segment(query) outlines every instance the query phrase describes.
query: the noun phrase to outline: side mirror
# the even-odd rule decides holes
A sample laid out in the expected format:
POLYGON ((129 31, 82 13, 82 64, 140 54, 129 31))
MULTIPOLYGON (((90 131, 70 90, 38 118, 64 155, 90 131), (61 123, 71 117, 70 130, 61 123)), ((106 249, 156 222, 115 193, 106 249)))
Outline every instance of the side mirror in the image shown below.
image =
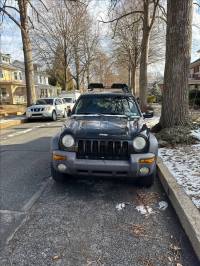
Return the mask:
POLYGON ((70 108, 69 110, 68 108, 67 117, 70 117, 72 112, 70 108))
POLYGON ((152 111, 146 111, 148 112, 144 112, 143 115, 144 118, 152 118, 154 116, 154 112, 152 111))

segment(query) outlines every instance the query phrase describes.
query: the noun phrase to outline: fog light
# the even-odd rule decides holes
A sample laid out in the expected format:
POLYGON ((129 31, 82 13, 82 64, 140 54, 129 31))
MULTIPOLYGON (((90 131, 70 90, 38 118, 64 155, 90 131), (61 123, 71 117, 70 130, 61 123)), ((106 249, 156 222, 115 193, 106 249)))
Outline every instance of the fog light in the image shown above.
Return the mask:
POLYGON ((65 172, 67 168, 66 165, 62 164, 58 164, 58 166, 57 166, 59 171, 64 172, 65 172))
POLYGON ((140 173, 143 175, 147 175, 149 172, 150 171, 148 167, 144 167, 140 168, 140 173))

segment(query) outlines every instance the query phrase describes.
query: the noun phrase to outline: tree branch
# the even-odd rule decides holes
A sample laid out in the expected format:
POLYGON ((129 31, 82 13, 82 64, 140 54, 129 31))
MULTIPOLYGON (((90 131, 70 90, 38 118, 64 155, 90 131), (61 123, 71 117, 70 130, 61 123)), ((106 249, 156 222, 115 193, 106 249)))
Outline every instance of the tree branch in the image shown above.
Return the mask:
POLYGON ((145 12, 141 11, 133 11, 129 12, 118 17, 108 21, 101 20, 97 20, 100 22, 105 23, 112 23, 116 21, 118 21, 123 18, 132 14, 142 14, 145 12))
POLYGON ((198 6, 200 9, 200 4, 196 2, 193 3, 193 4, 198 6))
POLYGON ((151 21, 149 28, 150 29, 151 29, 155 20, 156 12, 159 2, 159 0, 155 0, 154 2, 154 6, 153 13, 151 21))
POLYGON ((23 29, 18 21, 8 12, 3 8, 0 7, 0 12, 2 12, 2 13, 7 15, 19 28, 23 30, 23 29))
POLYGON ((19 10, 16 8, 12 6, 5 5, 4 8, 4 9, 7 8, 13 9, 17 12, 19 13, 19 10))

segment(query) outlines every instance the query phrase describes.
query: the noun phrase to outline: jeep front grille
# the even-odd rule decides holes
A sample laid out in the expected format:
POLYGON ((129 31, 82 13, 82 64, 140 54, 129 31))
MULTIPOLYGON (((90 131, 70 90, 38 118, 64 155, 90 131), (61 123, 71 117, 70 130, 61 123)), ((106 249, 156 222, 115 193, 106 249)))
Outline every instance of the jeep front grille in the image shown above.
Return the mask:
POLYGON ((101 140, 78 140, 78 145, 77 158, 80 159, 103 159, 112 160, 123 159, 127 160, 129 156, 128 145, 128 141, 121 141, 101 140))

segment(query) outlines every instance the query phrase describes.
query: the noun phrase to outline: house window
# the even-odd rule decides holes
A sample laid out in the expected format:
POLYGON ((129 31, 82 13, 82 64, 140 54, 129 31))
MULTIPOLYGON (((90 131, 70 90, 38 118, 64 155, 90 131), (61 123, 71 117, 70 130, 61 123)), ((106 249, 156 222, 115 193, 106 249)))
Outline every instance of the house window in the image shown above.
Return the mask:
POLYGON ((39 83, 42 84, 42 76, 40 76, 39 79, 39 83))
POLYGON ((0 94, 2 97, 6 97, 7 95, 6 88, 0 88, 0 94))
POLYGON ((2 78, 4 78, 3 72, 4 71, 0 70, 0 78, 4 79, 2 78))
POLYGON ((14 79, 17 80, 18 78, 17 72, 14 72, 14 79))
POLYGON ((22 74, 23 73, 19 72, 19 79, 22 80, 22 74))
POLYGON ((194 69, 194 73, 200 72, 199 71, 199 66, 195 66, 194 69))

